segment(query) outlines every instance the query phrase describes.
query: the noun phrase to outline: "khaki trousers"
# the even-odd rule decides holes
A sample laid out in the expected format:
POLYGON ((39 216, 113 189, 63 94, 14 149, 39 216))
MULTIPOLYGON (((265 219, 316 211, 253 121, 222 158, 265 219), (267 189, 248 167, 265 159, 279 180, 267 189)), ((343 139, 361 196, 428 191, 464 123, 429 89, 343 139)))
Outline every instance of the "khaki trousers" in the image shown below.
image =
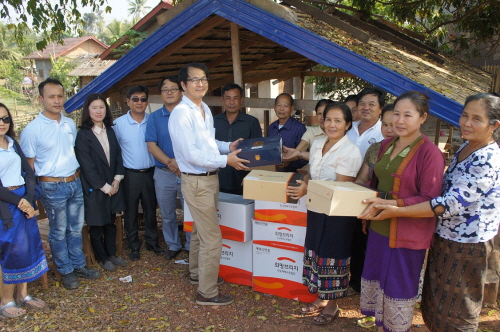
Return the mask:
POLYGON ((217 281, 221 255, 222 241, 222 237, 217 216, 217 207, 219 187, 218 175, 204 176, 195 176, 182 174, 182 193, 192 215, 194 220, 191 241, 189 259, 189 265, 190 277, 199 280, 198 291, 204 298, 210 298, 218 295, 217 281))

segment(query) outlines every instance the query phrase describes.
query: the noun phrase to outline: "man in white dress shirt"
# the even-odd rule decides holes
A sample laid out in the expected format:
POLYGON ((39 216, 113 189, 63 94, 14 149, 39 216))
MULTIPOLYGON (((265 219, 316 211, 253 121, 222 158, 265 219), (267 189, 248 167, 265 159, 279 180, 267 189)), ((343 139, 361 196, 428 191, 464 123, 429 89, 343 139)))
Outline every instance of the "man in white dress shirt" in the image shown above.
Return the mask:
POLYGON ((218 277, 222 244, 222 238, 216 214, 219 188, 218 169, 228 165, 240 170, 249 169, 241 163, 249 161, 238 158, 237 153, 241 151, 236 149, 239 140, 230 143, 215 140, 215 131, 213 119, 210 108, 201 100, 208 90, 208 70, 205 65, 198 63, 191 63, 181 69, 178 76, 184 95, 179 105, 175 107, 170 117, 169 127, 174 153, 176 157, 178 166, 182 174, 182 193, 194 220, 189 259, 190 280, 191 284, 198 284, 198 294, 195 302, 200 305, 224 305, 231 304, 234 300, 232 296, 219 293, 217 286, 224 281, 218 277))

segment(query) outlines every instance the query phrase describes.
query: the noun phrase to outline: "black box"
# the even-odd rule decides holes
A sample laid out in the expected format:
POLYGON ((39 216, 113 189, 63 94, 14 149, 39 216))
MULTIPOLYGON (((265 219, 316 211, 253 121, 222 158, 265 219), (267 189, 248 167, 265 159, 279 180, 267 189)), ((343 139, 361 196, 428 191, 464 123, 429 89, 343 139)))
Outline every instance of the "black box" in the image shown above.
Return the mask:
POLYGON ((278 165, 282 163, 282 140, 280 136, 276 136, 272 137, 267 137, 251 139, 246 139, 239 142, 237 149, 243 149, 238 155, 239 158, 247 160, 251 162, 244 166, 251 167, 273 165, 278 165))

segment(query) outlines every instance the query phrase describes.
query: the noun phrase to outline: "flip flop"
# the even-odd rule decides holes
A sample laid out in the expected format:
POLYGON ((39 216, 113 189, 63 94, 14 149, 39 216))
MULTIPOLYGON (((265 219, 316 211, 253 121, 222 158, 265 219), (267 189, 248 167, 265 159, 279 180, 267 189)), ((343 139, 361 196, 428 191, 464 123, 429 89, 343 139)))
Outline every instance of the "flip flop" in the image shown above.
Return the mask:
POLYGON ((8 318, 15 318, 23 315, 27 313, 26 312, 25 310, 18 307, 15 301, 10 301, 12 302, 9 302, 0 308, 0 314, 8 318), (17 308, 17 309, 23 311, 16 314, 10 314, 4 310, 10 307, 12 307, 17 308))
POLYGON ((24 299, 20 301, 19 307, 25 307, 36 310, 40 310, 46 307, 46 303, 39 299, 33 297, 29 295, 27 295, 24 299), (36 306, 29 303, 31 301, 35 302, 39 304, 44 304, 41 306, 36 306))
POLYGON ((304 314, 313 314, 321 311, 325 306, 319 306, 313 303, 309 303, 307 304, 301 308, 301 313, 304 314))
POLYGON ((375 318, 371 316, 367 316, 363 318, 358 320, 357 321, 357 325, 364 328, 371 328, 376 327, 375 318))
POLYGON ((340 309, 336 309, 338 310, 332 315, 330 314, 326 314, 322 313, 315 317, 314 321, 312 322, 316 325, 326 325, 330 323, 336 319, 337 318, 338 318, 340 311, 340 309), (319 317, 320 318, 322 318, 322 321, 315 320, 319 317))

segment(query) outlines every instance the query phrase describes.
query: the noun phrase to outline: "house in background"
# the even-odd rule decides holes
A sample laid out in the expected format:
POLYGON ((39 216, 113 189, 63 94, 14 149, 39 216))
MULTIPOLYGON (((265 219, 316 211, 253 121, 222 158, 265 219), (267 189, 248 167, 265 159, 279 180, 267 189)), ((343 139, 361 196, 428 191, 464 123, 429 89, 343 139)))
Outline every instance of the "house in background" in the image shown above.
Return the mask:
POLYGON ((64 57, 70 59, 76 59, 74 60, 84 59, 88 60, 88 55, 98 55, 104 52, 109 47, 92 36, 86 36, 82 37, 70 38, 63 39, 64 45, 62 45, 56 42, 50 44, 42 51, 36 51, 22 59, 29 60, 36 65, 36 73, 41 81, 48 77, 52 67, 51 56, 54 58, 64 57))

